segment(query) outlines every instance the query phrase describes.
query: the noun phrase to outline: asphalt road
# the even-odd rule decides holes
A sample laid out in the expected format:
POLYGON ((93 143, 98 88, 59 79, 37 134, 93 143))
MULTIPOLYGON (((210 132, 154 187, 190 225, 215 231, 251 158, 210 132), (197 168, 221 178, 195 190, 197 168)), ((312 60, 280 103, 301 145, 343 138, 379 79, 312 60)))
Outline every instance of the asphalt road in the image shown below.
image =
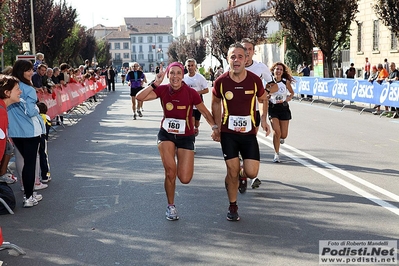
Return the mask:
MULTIPOLYGON (((341 110, 339 103, 329 107, 327 103, 320 101, 314 103, 294 101, 290 104, 293 115, 288 138, 282 147, 280 164, 272 163, 273 153, 270 135, 267 139, 261 130, 258 136, 261 151, 260 188, 255 190, 250 189, 238 198, 240 222, 226 221, 228 202, 224 186, 225 167, 219 143, 211 141, 211 129, 203 119, 196 145, 195 168, 194 178, 189 185, 177 184, 176 199, 180 220, 172 222, 165 219, 166 199, 163 186, 164 173, 156 145, 156 138, 162 114, 158 100, 144 103, 144 117, 133 121, 128 87, 118 83, 115 92, 105 94, 100 101, 84 114, 76 117, 79 121, 67 122, 65 128, 58 127, 49 143, 49 151, 52 181, 47 189, 40 191, 44 198, 39 205, 29 209, 22 208, 22 193, 17 184, 12 185, 17 199, 15 214, 0 216, 4 239, 24 249, 27 254, 17 256, 13 250, 0 250, 0 261, 9 266, 40 265, 282 265, 319 265, 319 240, 397 240, 399 236, 398 224, 399 208, 398 164, 399 140, 399 120, 378 117, 366 112, 360 115, 358 108, 352 107, 341 110)), ((206 105, 210 107, 210 93, 205 98, 206 105)))

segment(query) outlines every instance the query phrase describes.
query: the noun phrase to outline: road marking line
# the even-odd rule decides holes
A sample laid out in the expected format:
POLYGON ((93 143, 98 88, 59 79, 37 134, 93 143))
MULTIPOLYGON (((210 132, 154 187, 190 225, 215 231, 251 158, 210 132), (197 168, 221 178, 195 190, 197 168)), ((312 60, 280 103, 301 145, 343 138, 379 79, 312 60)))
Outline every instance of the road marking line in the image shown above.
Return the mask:
MULTIPOLYGON (((291 158, 301 164, 324 176, 337 183, 351 190, 369 200, 381 206, 399 216, 399 208, 360 188, 338 177, 315 165, 297 157, 297 156, 290 152, 283 149, 282 153, 287 156, 291 158)), ((395 200, 399 198, 398 196, 377 186, 372 184, 345 171, 338 168, 304 152, 302 152, 284 143, 285 148, 289 149, 300 154, 309 159, 319 163, 328 168, 335 171, 340 173, 347 177, 364 185, 391 198, 393 197, 395 200)), ((258 141, 269 147, 273 149, 273 145, 262 138, 258 138, 258 141)))

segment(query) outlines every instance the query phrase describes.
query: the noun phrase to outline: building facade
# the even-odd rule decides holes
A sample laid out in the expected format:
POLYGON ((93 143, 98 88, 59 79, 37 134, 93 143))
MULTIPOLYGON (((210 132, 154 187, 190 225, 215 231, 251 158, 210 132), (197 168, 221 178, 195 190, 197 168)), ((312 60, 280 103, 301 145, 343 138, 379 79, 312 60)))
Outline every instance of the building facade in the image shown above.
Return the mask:
POLYGON ((384 25, 382 20, 380 20, 374 11, 373 7, 377 1, 373 0, 359 0, 359 5, 358 10, 360 11, 356 14, 355 21, 351 24, 350 51, 350 62, 353 62, 357 71, 357 76, 362 78, 364 69, 365 59, 367 56, 371 65, 376 65, 384 62, 384 58, 391 62, 395 62, 397 66, 399 62, 399 53, 398 38, 388 27, 384 25))

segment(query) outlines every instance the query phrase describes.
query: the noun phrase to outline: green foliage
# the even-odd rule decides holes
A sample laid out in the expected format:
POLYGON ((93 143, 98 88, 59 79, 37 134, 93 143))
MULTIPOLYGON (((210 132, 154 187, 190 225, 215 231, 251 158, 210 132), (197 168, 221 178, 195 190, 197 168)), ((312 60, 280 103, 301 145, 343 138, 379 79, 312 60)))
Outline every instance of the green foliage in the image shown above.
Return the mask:
POLYGON ((108 42, 109 41, 102 40, 98 40, 97 43, 97 48, 96 52, 98 65, 101 66, 109 66, 111 62, 110 45, 108 42))
POLYGON ((77 66, 84 63, 84 59, 79 55, 80 50, 86 45, 86 29, 82 26, 76 23, 69 37, 65 39, 63 43, 59 53, 57 57, 56 62, 58 62, 58 65, 65 62, 72 66, 77 66))
MULTIPOLYGON (((66 4, 65 0, 55 4, 53 0, 35 0, 33 8, 34 12, 35 40, 36 52, 41 52, 45 54, 45 60, 50 66, 60 51, 63 42, 70 34, 76 21, 76 10, 66 4)), ((30 42, 31 26, 31 14, 30 1, 8 1, 8 7, 10 12, 6 19, 7 21, 6 31, 10 33, 10 41, 21 48, 23 42, 30 42)))
POLYGON ((177 39, 170 44, 168 51, 169 63, 177 61, 183 63, 189 58, 194 58, 199 65, 205 60, 206 56, 206 40, 203 38, 198 39, 200 40, 187 39, 187 37, 182 35, 177 39))
POLYGON ((305 54, 311 51, 310 47, 315 46, 321 49, 326 59, 329 76, 333 77, 332 66, 332 60, 334 52, 344 44, 350 34, 350 26, 358 10, 358 0, 349 1, 347 0, 315 0, 311 1, 307 0, 273 0, 276 11, 275 17, 289 33, 293 40, 293 44, 297 45, 299 51, 305 54))
POLYGON ((391 27, 391 29, 398 37, 399 35, 399 1, 397 0, 377 0, 375 5, 373 7, 377 15, 383 22, 386 26, 391 27))
POLYGON ((229 47, 232 44, 240 41, 244 38, 251 38, 257 44, 264 42, 267 36, 267 27, 268 19, 262 18, 254 8, 250 8, 239 11, 237 9, 219 10, 216 16, 216 20, 212 24, 212 31, 210 38, 211 53, 219 62, 223 66, 223 62, 222 58, 226 58, 229 47))
POLYGON ((93 30, 89 30, 86 34, 86 38, 82 49, 81 49, 79 54, 82 59, 84 60, 88 59, 91 63, 93 60, 94 56, 97 49, 97 43, 92 31, 93 30))
POLYGON ((298 64, 302 64, 303 60, 304 60, 301 55, 297 50, 293 49, 289 50, 287 50, 284 56, 284 61, 287 66, 294 72, 297 68, 298 64))

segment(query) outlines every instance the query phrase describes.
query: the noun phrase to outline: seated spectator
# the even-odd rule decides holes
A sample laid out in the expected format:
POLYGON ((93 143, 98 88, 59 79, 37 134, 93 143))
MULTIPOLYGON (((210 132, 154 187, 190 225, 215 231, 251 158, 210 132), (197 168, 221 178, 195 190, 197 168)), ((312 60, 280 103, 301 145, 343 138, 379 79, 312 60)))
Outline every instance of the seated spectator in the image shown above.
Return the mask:
POLYGON ((377 78, 379 73, 376 66, 374 64, 371 69, 370 75, 368 79, 369 82, 374 82, 377 78))
MULTIPOLYGON (((386 81, 391 83, 399 80, 399 72, 396 68, 396 64, 393 62, 391 62, 390 65, 390 71, 389 75, 386 79, 386 81)), ((398 118, 399 117, 398 110, 399 112, 399 108, 391 107, 391 111, 392 113, 387 114, 387 117, 396 118, 398 118)))
MULTIPOLYGON (((384 68, 382 64, 381 63, 377 65, 378 75, 376 81, 380 84, 389 76, 388 71, 384 68)), ((381 105, 377 105, 373 108, 376 108, 376 111, 372 112, 375 115, 379 115, 381 113, 380 110, 381 105)), ((388 112, 388 106, 385 106, 385 111, 388 112)))

